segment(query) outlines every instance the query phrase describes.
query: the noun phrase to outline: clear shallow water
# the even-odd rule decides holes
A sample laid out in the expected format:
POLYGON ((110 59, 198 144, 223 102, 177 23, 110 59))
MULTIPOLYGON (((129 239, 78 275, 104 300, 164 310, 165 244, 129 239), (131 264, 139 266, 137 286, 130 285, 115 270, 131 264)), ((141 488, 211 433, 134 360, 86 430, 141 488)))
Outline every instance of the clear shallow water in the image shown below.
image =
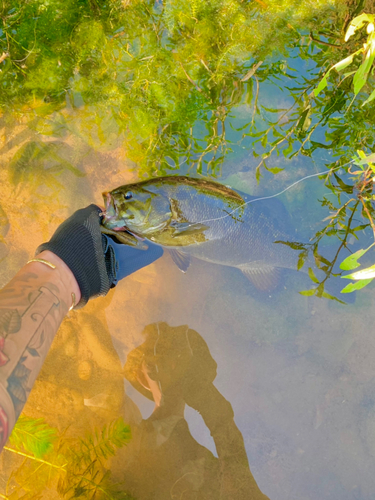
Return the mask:
MULTIPOLYGON (((269 294, 259 293, 238 270, 194 260, 184 276, 167 253, 159 261, 122 281, 108 296, 90 303, 84 310, 71 313, 61 327, 23 413, 31 417, 44 419, 71 440, 123 416, 133 431, 130 443, 105 463, 115 481, 124 481, 123 489, 139 499, 263 498, 262 493, 272 499, 372 499, 375 486, 372 472, 375 460, 374 393, 373 287, 358 292, 355 303, 347 305, 298 294, 312 285, 305 274, 289 271, 283 273, 278 290, 269 294), (141 360, 145 360, 152 377, 159 379, 165 401, 156 413, 152 402, 141 360), (253 477, 262 491, 254 491, 253 477)), ((148 176, 164 173, 199 175, 198 150, 189 157, 179 143, 170 148, 178 152, 173 162, 154 137, 147 147, 147 134, 159 132, 164 123, 150 125, 158 108, 149 98, 138 120, 139 103, 128 103, 131 121, 119 120, 119 104, 104 95, 98 103, 76 83, 87 76, 79 66, 59 109, 40 111, 44 104, 40 97, 3 116, 0 182, 4 214, 1 281, 4 285, 64 219, 75 210, 92 202, 102 203, 101 192, 148 176), (169 165, 180 164, 178 171, 160 166, 150 152, 154 148, 169 165)), ((286 168, 277 174, 262 170, 263 177, 256 183, 255 170, 261 158, 254 156, 272 148, 236 131, 254 118, 259 130, 265 130, 271 112, 262 109, 253 115, 254 97, 249 100, 244 87, 237 105, 231 106, 232 87, 225 122, 230 148, 215 175, 225 184, 257 196, 276 194, 301 177, 325 170, 339 150, 322 148, 309 155, 275 155, 266 160, 268 168, 286 168)), ((321 228, 330 212, 317 201, 333 195, 320 179, 314 178, 299 184, 281 197, 298 241, 306 242, 321 228)), ((1 493, 18 499, 22 491, 41 492, 44 498, 58 498, 56 483, 40 487, 41 480, 23 457, 5 451, 1 456, 1 493)), ((288 90, 292 80, 283 75, 279 83, 280 89, 259 75, 259 104, 277 110, 277 118, 294 102, 288 90)), ((301 62, 304 44, 302 27, 298 50, 286 41, 289 56, 269 56, 264 65, 284 60, 294 66, 297 78, 310 76, 316 62, 301 62)), ((211 144, 210 112, 193 120, 193 138, 211 144)), ((327 239, 320 250, 332 258, 338 247, 337 240, 327 239)), ((360 232, 360 242, 350 240, 353 251, 372 242, 369 232, 360 232)), ((200 93, 182 72, 185 87, 197 90, 190 99, 198 106, 200 93)), ((315 140, 323 142, 331 129, 317 126, 315 140)), ((238 82, 244 74, 227 68, 226 79, 238 82)), ((119 57, 117 70, 126 68, 126 59, 119 57)), ((196 72, 199 85, 205 86, 205 77, 196 72)), ((248 65, 244 54, 238 55, 242 67, 248 65)), ((160 391, 159 384, 153 390, 155 399, 160 391)), ((222 90, 220 80, 211 87, 222 90)), ((162 141, 173 144, 173 135, 162 141)), ((339 291, 338 277, 332 288, 339 291)), ((305 139, 296 137, 294 147, 305 139)), ((312 115, 312 126, 319 120, 312 115)))

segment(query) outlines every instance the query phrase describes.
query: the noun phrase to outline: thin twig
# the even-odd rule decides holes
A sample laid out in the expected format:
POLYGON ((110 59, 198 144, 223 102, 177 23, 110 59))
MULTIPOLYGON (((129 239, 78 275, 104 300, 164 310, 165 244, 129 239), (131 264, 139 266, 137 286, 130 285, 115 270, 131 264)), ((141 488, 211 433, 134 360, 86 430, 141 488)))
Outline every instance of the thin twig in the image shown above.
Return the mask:
POLYGON ((374 237, 374 242, 375 240, 375 225, 373 220, 366 206, 362 196, 360 194, 359 198, 368 217, 370 224, 372 228, 374 237))
POLYGON ((321 121, 320 121, 316 123, 311 129, 305 140, 303 141, 300 148, 299 147, 298 153, 300 153, 304 147, 306 143, 310 140, 311 136, 319 125, 320 125, 321 121))
POLYGON ((257 106, 259 94, 259 82, 258 78, 254 75, 254 78, 256 82, 256 92, 254 100, 254 104, 252 116, 251 127, 249 128, 252 128, 254 124, 256 111, 257 110, 257 106))
POLYGON ((256 72, 263 62, 264 61, 259 61, 258 63, 253 65, 252 67, 240 81, 243 82, 245 82, 251 78, 256 72))
MULTIPOLYGON (((256 168, 256 172, 258 172, 263 164, 264 164, 266 159, 270 157, 275 149, 283 142, 293 133, 297 126, 297 123, 295 126, 291 127, 291 128, 288 133, 277 142, 271 149, 267 154, 267 156, 263 157, 261 161, 256 168)), ((269 131, 265 132, 268 133, 268 132, 269 131)))
POLYGON ((314 41, 314 42, 328 46, 334 47, 337 48, 341 48, 341 45, 333 44, 321 40, 315 39, 311 31, 309 35, 310 40, 314 41))
POLYGON ((212 75, 212 72, 207 65, 203 59, 201 57, 200 61, 205 68, 206 68, 208 72, 212 75))
POLYGON ((192 80, 186 71, 182 63, 180 61, 180 64, 185 74, 188 79, 194 86, 198 91, 202 93, 202 89, 192 80))
POLYGON ((331 221, 324 229, 320 235, 317 240, 317 243, 319 243, 330 227, 334 227, 334 219, 336 219, 341 211, 345 209, 353 200, 354 202, 354 198, 351 198, 342 206, 336 211, 336 213, 331 216, 330 216, 325 219, 322 220, 324 221, 330 219, 331 219, 331 221))
MULTIPOLYGON (((326 274, 326 276, 320 283, 320 285, 325 283, 329 277, 341 251, 344 246, 346 247, 346 242, 348 237, 351 224, 353 218, 359 203, 358 199, 354 207, 351 215, 349 218, 345 235, 340 246, 337 251, 335 256, 326 274)), ((350 200, 344 205, 346 206, 352 200, 350 200)))
POLYGON ((42 459, 36 458, 35 456, 27 454, 6 446, 2 448, 11 452, 22 456, 36 461, 50 466, 64 471, 67 464, 65 464, 61 466, 56 465, 42 459))

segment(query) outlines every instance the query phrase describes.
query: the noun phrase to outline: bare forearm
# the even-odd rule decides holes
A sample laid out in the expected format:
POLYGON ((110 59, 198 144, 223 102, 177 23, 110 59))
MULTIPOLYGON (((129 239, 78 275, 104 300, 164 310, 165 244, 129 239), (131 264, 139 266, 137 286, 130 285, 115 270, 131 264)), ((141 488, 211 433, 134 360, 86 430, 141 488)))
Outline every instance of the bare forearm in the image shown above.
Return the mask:
POLYGON ((72 302, 72 291, 76 296, 76 304, 80 298, 80 291, 72 273, 60 259, 50 252, 41 252, 38 257, 43 258, 54 264, 57 268, 53 269, 42 263, 33 262, 24 266, 10 282, 0 292, 0 452, 4 445, 27 399, 56 333, 72 302))

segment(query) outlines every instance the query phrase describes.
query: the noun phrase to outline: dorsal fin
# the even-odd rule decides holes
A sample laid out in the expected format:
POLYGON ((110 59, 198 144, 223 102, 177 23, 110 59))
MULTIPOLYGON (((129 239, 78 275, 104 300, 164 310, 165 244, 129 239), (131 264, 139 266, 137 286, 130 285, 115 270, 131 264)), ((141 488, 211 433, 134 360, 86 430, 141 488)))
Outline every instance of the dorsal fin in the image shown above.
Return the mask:
MULTIPOLYGON (((225 185, 210 179, 189 177, 185 176, 165 176, 161 177, 156 177, 143 181, 125 185, 129 191, 134 186, 140 188, 144 187, 149 188, 160 183, 166 183, 170 182, 176 185, 181 185, 192 186, 201 191, 207 191, 207 194, 215 194, 224 197, 228 202, 243 203, 243 197, 236 191, 230 188, 225 185)), ((125 186, 120 186, 117 190, 121 189, 125 186)))

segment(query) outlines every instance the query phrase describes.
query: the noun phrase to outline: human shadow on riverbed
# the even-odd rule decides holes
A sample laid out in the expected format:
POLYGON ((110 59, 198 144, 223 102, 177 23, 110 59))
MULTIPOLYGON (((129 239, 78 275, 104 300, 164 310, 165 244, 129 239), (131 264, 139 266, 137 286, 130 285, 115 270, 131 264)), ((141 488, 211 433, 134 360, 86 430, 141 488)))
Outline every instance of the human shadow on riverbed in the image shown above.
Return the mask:
POLYGON ((144 329, 145 342, 129 353, 124 369, 124 375, 136 390, 155 403, 154 411, 149 418, 143 420, 134 405, 130 412, 129 398, 124 417, 131 425, 132 439, 127 447, 120 449, 111 466, 114 481, 124 481, 127 490, 139 500, 165 500, 169 499, 224 500, 268 500, 260 490, 250 470, 242 435, 235 423, 232 406, 220 393, 213 384, 216 374, 217 364, 210 354, 207 344, 199 334, 186 325, 173 327, 164 322, 149 325, 144 329), (215 444, 217 456, 196 441, 191 434, 183 412, 187 405, 199 412, 210 432, 215 444), (139 418, 134 417, 138 412, 139 418))

